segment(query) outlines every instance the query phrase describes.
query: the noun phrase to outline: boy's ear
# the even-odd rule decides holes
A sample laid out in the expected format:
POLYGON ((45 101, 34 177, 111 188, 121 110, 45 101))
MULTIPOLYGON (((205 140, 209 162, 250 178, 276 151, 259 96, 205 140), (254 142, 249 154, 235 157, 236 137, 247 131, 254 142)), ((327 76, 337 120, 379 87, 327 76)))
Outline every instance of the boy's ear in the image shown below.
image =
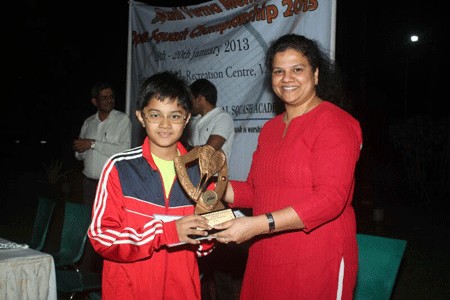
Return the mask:
POLYGON ((188 123, 191 117, 191 113, 190 112, 187 116, 187 118, 186 118, 184 126, 186 126, 188 123))
POLYGON ((145 127, 145 123, 144 121, 140 110, 137 110, 135 113, 136 116, 139 122, 141 123, 142 127, 145 127))
POLYGON ((91 102, 96 108, 97 106, 97 99, 95 98, 91 98, 91 102))

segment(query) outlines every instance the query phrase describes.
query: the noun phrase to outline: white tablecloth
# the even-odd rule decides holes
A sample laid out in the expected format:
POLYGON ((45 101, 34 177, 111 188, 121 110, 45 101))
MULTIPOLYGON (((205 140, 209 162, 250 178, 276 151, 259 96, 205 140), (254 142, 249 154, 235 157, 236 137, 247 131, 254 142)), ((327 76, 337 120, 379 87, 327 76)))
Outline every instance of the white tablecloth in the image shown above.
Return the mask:
MULTIPOLYGON (((51 255, 27 248, 12 248, 10 249, 0 249, 0 300, 57 300, 56 279, 54 261, 51 255)), ((7 243, 11 241, 0 238, 0 243, 7 243)))

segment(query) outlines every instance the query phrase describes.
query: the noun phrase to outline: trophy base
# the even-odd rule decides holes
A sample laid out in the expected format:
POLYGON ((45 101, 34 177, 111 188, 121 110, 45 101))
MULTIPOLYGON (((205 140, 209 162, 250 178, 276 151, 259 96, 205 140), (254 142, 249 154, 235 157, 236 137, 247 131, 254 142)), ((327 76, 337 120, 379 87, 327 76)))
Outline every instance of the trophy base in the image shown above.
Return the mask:
POLYGON ((205 213, 199 214, 207 219, 208 219, 208 224, 209 226, 213 226, 233 219, 236 218, 236 217, 232 209, 228 208, 229 209, 223 209, 207 213, 205 213))
MULTIPOLYGON (((235 215, 232 209, 227 208, 229 209, 223 209, 207 213, 198 214, 208 219, 208 225, 213 226, 233 219, 237 217, 235 215)), ((214 229, 208 230, 208 234, 214 234, 221 231, 221 230, 216 229, 212 228, 214 229)), ((208 238, 203 236, 192 235, 189 237, 196 239, 203 239, 208 238)))

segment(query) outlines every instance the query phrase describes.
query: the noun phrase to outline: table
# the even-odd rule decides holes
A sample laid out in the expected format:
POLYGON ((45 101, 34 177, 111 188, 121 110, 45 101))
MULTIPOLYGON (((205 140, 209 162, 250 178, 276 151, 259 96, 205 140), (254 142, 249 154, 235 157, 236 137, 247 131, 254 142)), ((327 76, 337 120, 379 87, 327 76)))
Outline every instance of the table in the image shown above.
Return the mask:
MULTIPOLYGON (((55 269, 53 257, 49 254, 43 253, 33 249, 27 248, 12 248, 8 249, 0 249, 0 300, 13 300, 17 299, 24 300, 57 300, 57 295, 55 269)), ((0 243, 10 243, 10 241, 0 237, 0 243)))

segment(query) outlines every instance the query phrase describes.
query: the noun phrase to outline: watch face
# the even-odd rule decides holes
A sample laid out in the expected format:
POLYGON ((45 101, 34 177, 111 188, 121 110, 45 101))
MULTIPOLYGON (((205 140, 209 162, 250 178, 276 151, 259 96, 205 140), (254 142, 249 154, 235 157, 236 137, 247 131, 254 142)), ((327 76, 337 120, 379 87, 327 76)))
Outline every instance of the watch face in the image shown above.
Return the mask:
POLYGON ((90 148, 91 146, 91 149, 95 148, 95 142, 92 142, 90 148))

